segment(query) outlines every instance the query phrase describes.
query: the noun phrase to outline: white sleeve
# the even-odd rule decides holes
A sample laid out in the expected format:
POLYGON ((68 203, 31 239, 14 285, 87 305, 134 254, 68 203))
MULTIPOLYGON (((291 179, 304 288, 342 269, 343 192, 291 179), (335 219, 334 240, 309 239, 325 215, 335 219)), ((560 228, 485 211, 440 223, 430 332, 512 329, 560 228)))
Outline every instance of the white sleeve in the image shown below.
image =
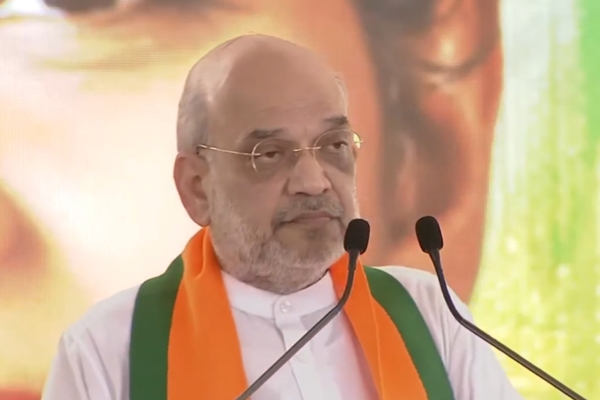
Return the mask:
POLYGON ((60 339, 57 353, 53 361, 48 375, 45 384, 41 400, 108 400, 112 398, 105 388, 100 385, 94 385, 94 382, 99 383, 103 381, 98 369, 99 364, 94 361, 93 353, 86 352, 85 347, 79 342, 64 334, 60 339))
MULTIPOLYGON (((523 398, 512 385, 491 347, 485 342, 460 325, 451 314, 443 298, 436 276, 427 272, 400 267, 383 267, 382 269, 391 274, 403 284, 415 301, 432 335, 447 371, 456 400, 523 400, 523 398)), ((458 310, 464 318, 473 322, 473 318, 466 305, 452 292, 452 297, 458 310)))

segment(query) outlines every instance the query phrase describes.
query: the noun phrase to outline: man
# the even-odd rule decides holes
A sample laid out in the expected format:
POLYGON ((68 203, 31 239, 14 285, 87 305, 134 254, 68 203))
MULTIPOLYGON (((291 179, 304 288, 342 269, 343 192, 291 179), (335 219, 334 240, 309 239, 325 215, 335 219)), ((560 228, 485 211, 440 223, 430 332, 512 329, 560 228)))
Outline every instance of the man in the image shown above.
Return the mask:
POLYGON ((3 3, 0 14, 0 65, 0 184, 8 206, 3 212, 4 220, 35 220, 31 231, 18 230, 0 237, 0 253, 19 254, 30 263, 0 263, 14 294, 8 301, 0 295, 1 308, 20 305, 24 311, 0 315, 0 333, 8 339, 0 341, 0 400, 15 400, 15 390, 39 397, 59 332, 93 302, 159 273, 196 228, 180 207, 168 171, 171 159, 173 108, 189 65, 214 45, 250 31, 285 37, 321 53, 343 76, 352 100, 349 111, 354 127, 365 140, 357 176, 361 211, 371 224, 371 244, 363 259, 374 265, 404 263, 416 268, 430 268, 429 262, 414 242, 413 224, 419 215, 434 214, 440 219, 447 237, 461 238, 448 243, 443 252, 448 280, 461 298, 467 302, 478 274, 490 152, 502 72, 497 1, 485 0, 441 1, 339 0, 307 0, 284 2, 277 0, 141 0, 136 2, 93 0, 55 0, 46 2, 62 11, 44 10, 41 3, 18 0, 3 3), (35 242, 40 238, 56 258, 28 256, 21 244, 35 242), (34 347, 27 334, 42 322, 44 335, 37 334, 34 347), (32 291, 52 294, 30 304, 32 291), (114 159, 133 159, 127 165, 114 159), (45 310, 60 310, 59 316, 45 310), (155 227, 160 226, 160 242, 155 227))
MULTIPOLYGON (((178 121, 178 151, 173 174, 182 203, 191 219, 203 228, 190 242, 165 275, 118 294, 98 304, 63 335, 42 399, 119 400, 138 398, 149 387, 161 389, 161 393, 151 392, 157 399, 184 400, 195 398, 234 399, 335 304, 344 280, 343 234, 347 223, 358 215, 355 180, 356 158, 361 141, 350 125, 345 87, 340 77, 318 57, 298 45, 268 36, 242 36, 218 46, 199 61, 188 76, 180 105, 178 121), (168 329, 161 340, 156 331, 168 329)), ((253 399, 442 399, 519 399, 488 346, 459 326, 447 311, 433 275, 400 267, 359 268, 353 291, 345 311, 257 392, 253 399), (431 386, 424 377, 433 363, 419 370, 417 357, 408 346, 410 338, 396 330, 388 315, 374 303, 364 271, 390 277, 408 292, 429 332, 417 339, 425 343, 427 334, 433 338, 431 346, 443 367, 443 376, 431 386), (447 395, 431 395, 447 382, 447 395)), ((469 311, 459 302, 463 314, 469 311)))

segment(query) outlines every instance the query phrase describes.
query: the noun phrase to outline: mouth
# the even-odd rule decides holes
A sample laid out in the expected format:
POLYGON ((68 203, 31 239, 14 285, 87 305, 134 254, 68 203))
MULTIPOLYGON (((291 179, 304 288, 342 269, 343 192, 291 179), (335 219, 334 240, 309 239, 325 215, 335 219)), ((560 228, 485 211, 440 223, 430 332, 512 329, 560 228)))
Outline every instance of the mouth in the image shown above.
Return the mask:
POLYGON ((336 219, 334 216, 326 212, 308 212, 297 216, 286 222, 289 224, 293 224, 311 226, 321 226, 326 224, 336 219))
POLYGON ((32 392, 26 391, 15 390, 5 389, 0 388, 0 400, 40 400, 40 395, 32 392))

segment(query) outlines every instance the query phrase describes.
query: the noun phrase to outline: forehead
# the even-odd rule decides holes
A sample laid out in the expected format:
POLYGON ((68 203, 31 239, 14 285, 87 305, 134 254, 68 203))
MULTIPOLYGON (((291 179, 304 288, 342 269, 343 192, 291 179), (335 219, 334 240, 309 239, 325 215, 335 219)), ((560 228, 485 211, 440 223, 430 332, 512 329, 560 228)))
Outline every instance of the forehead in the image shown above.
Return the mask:
POLYGON ((272 128, 257 128, 247 132, 243 132, 234 140, 238 143, 255 143, 259 141, 271 138, 281 138, 294 139, 299 141, 306 140, 313 140, 319 135, 324 132, 345 128, 350 125, 348 118, 344 115, 340 114, 320 119, 314 118, 309 122, 302 124, 292 124, 283 122, 278 125, 274 123, 272 128))
POLYGON ((296 60, 274 60, 267 57, 262 57, 244 68, 232 72, 225 83, 215 96, 214 123, 213 132, 218 131, 219 141, 234 143, 239 141, 251 133, 258 137, 262 134, 275 134, 298 140, 309 139, 327 129, 344 124, 347 106, 344 94, 333 70, 315 61, 304 63, 302 59, 296 60))

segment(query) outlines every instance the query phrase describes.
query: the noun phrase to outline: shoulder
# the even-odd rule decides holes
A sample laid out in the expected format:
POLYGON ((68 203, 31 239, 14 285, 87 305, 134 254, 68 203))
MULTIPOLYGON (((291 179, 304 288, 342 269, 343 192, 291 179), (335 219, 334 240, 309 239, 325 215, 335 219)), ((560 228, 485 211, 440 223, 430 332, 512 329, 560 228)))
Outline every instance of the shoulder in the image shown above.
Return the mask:
POLYGON ((100 336, 112 329, 124 326, 129 330, 133 313, 136 297, 139 290, 139 285, 119 292, 105 299, 100 301, 93 306, 77 321, 68 328, 65 332, 65 336, 75 340, 81 339, 89 335, 100 336))
MULTIPOLYGON (((399 266, 378 266, 377 269, 387 273, 397 280, 406 290, 414 301, 428 328, 433 338, 444 361, 447 361, 450 355, 453 340, 459 327, 458 323, 453 318, 443 298, 436 274, 421 270, 399 266)), ((451 291, 452 296, 455 304, 458 309, 465 318, 471 319, 470 313, 466 305, 451 291)))
MULTIPOLYGON (((445 304, 437 276, 429 272, 417 269, 398 266, 380 266, 375 268, 385 272, 397 280, 407 291, 411 296, 421 311, 426 311, 428 313, 432 312, 438 315, 449 313, 445 304)), ((450 290, 454 301, 459 308, 466 309, 466 306, 450 288, 450 290)))
POLYGON ((67 351, 77 357, 95 358, 94 361, 113 368, 117 368, 127 362, 128 358, 130 329, 137 294, 140 286, 136 286, 120 292, 95 304, 77 321, 64 332, 62 339, 67 351))
POLYGON ((130 328, 138 286, 118 293, 94 305, 86 314, 67 329, 62 336, 45 384, 43 399, 53 399, 71 398, 90 399, 106 398, 121 399, 128 399, 129 342, 130 328))
MULTIPOLYGON (((436 275, 425 271, 403 267, 387 266, 375 268, 386 272, 400 282, 413 299, 429 330, 447 371, 456 399, 476 399, 485 398, 491 400, 521 400, 522 398, 512 385, 488 344, 464 328, 455 320, 446 304, 436 275)), ((463 317, 473 323, 473 318, 467 307, 450 288, 450 293, 455 306, 463 317)))
POLYGON ((423 295, 432 296, 438 295, 439 287, 436 275, 429 272, 417 269, 400 266, 378 266, 373 268, 383 271, 392 276, 404 286, 411 295, 419 295, 421 298, 423 295))

